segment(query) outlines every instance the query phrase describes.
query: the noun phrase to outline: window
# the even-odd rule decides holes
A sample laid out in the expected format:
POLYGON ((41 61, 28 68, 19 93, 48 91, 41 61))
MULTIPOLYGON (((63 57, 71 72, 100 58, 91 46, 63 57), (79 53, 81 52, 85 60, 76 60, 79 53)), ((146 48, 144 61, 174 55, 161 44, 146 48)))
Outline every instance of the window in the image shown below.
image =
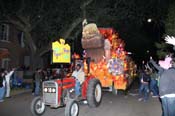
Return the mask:
POLYGON ((3 58, 2 61, 2 68, 7 69, 9 68, 9 64, 10 60, 9 58, 3 58))
POLYGON ((9 29, 9 25, 7 24, 0 24, 0 40, 7 41, 8 41, 9 29))
POLYGON ((19 32, 18 35, 18 40, 21 47, 24 48, 25 47, 24 40, 24 33, 23 32, 19 32))

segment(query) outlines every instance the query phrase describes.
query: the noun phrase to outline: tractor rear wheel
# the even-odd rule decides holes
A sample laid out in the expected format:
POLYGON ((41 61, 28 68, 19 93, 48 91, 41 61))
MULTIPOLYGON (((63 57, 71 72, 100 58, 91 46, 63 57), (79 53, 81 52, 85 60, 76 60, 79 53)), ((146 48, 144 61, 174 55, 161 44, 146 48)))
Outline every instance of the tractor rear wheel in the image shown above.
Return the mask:
POLYGON ((66 105, 65 112, 65 116, 78 116, 79 112, 79 107, 78 102, 73 99, 69 99, 66 105))
POLYGON ((88 85, 87 96, 88 105, 91 107, 98 107, 100 105, 102 98, 102 91, 101 84, 99 80, 95 78, 94 78, 90 80, 88 85))

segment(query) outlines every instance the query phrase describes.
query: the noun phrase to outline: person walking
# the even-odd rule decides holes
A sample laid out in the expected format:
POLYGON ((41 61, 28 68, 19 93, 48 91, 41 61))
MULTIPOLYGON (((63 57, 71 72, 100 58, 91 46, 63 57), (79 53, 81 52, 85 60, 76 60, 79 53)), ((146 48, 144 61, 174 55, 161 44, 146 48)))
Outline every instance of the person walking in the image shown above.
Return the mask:
POLYGON ((142 99, 145 103, 148 99, 149 91, 149 84, 150 78, 148 70, 142 70, 142 71, 140 75, 140 84, 139 93, 139 97, 138 101, 142 101, 142 99))
POLYGON ((0 75, 0 102, 3 102, 4 101, 5 91, 5 74, 3 70, 1 68, 0 75))
POLYGON ((35 73, 37 72, 34 72, 32 76, 32 86, 33 84, 32 89, 32 95, 36 94, 35 93, 35 73))
POLYGON ((14 68, 10 71, 5 71, 6 75, 5 74, 6 84, 6 93, 5 97, 10 98, 10 79, 12 75, 13 74, 15 69, 14 68))
POLYGON ((158 77, 158 76, 157 72, 153 69, 152 68, 151 73, 150 78, 151 76, 150 85, 150 92, 154 93, 152 95, 153 98, 159 97, 158 86, 158 81, 157 83, 158 77))
POLYGON ((40 94, 40 88, 42 80, 41 70, 42 71, 40 68, 38 68, 35 73, 35 91, 34 95, 37 96, 40 94))

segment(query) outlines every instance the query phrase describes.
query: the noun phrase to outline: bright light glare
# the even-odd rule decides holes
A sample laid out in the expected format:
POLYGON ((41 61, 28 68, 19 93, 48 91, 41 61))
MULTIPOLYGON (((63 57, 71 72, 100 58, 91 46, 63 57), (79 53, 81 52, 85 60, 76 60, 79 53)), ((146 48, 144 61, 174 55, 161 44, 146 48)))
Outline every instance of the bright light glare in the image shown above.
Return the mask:
POLYGON ((152 23, 152 18, 151 20, 150 18, 146 21, 150 23, 151 21, 152 23))
POLYGON ((56 91, 56 89, 54 88, 52 88, 52 92, 55 93, 56 91))
POLYGON ((44 92, 47 92, 47 88, 44 88, 44 92))

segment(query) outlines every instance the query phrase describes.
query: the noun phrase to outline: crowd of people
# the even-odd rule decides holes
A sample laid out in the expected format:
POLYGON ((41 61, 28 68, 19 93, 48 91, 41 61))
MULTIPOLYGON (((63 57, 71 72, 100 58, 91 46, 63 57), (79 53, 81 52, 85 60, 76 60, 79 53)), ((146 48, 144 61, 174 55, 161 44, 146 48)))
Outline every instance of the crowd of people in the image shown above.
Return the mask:
MULTIPOLYGON (((149 93, 152 93, 152 97, 158 97, 160 100, 162 107, 162 116, 175 116, 175 58, 173 53, 171 53, 166 56, 164 60, 160 60, 158 61, 160 62, 156 63, 151 56, 149 62, 145 65, 144 65, 140 71, 140 76, 139 74, 140 79, 139 96, 139 101, 147 101, 148 99, 149 93)), ((169 36, 165 38, 166 43, 171 44, 175 46, 175 38, 170 38, 169 36)))
POLYGON ((150 92, 151 94, 152 92, 152 97, 160 98, 161 104, 162 104, 163 116, 175 116, 175 58, 172 56, 167 56, 164 61, 160 61, 158 65, 151 57, 149 63, 153 65, 153 67, 151 68, 147 65, 146 64, 145 68, 140 71, 140 76, 139 74, 140 79, 139 96, 139 97, 138 101, 142 101, 146 102, 148 100, 150 92))

